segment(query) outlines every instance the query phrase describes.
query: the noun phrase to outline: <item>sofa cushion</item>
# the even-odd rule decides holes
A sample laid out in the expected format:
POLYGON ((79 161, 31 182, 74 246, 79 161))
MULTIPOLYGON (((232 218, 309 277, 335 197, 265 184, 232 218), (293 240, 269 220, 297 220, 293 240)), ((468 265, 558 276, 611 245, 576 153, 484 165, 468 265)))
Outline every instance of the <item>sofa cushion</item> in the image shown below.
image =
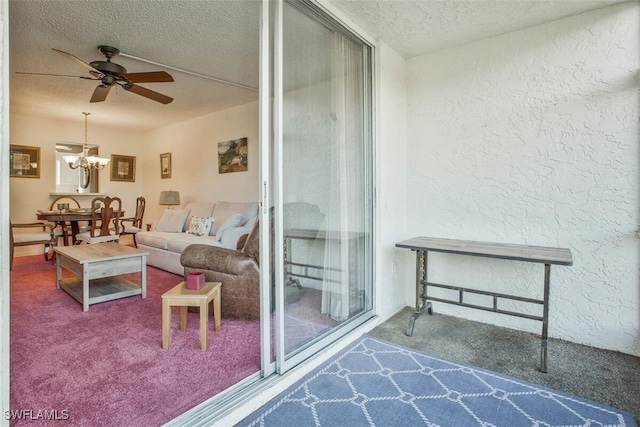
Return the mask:
POLYGON ((218 230, 225 221, 235 213, 241 213, 245 219, 249 219, 251 213, 255 211, 255 215, 257 215, 258 205, 256 202, 217 202, 214 207, 212 215, 215 219, 209 235, 219 235, 218 230))
POLYGON ((186 209, 182 210, 176 210, 166 209, 161 218, 156 225, 156 231, 163 232, 182 232, 185 224, 186 219, 190 211, 186 209))
POLYGON ((218 241, 220 241, 223 234, 225 230, 233 228, 240 227, 246 223, 247 219, 240 212, 236 212, 231 215, 217 230, 216 235, 218 241))
POLYGON ((171 236, 176 233, 161 232, 155 231, 146 231, 137 233, 136 240, 139 245, 143 245, 155 248, 162 249, 166 250, 168 241, 171 236))
POLYGON ((184 233, 174 233, 167 241, 167 250, 171 252, 181 253, 187 246, 194 244, 201 244, 211 246, 221 246, 214 236, 197 236, 192 234, 184 233))
POLYGON ((240 237, 250 232, 255 220, 254 220, 244 225, 239 227, 229 228, 225 229, 219 236, 215 236, 220 238, 220 242, 222 246, 230 249, 240 249, 245 245, 243 245, 238 248, 238 241, 240 237))
POLYGON ((250 203, 246 209, 242 212, 244 217, 248 219, 248 223, 249 223, 253 224, 257 218, 258 216, 259 211, 258 207, 258 203, 250 203))
POLYGON ((159 249, 166 250, 173 252, 180 252, 187 246, 191 244, 198 243, 214 246, 221 246, 221 244, 217 242, 215 236, 199 236, 187 233, 175 233, 152 231, 144 231, 137 234, 136 238, 138 245, 142 245, 159 249))
POLYGON ((189 214, 187 217, 183 231, 187 231, 191 222, 191 218, 194 216, 203 217, 213 217, 215 222, 215 217, 213 216, 214 202, 190 202, 186 204, 185 209, 189 209, 189 214))

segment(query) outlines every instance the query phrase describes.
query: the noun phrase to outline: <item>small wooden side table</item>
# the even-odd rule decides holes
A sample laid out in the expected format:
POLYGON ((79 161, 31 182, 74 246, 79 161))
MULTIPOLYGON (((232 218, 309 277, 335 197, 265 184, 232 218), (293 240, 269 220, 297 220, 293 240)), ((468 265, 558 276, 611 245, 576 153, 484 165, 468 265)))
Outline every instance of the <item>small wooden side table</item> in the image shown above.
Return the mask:
POLYGON ((200 311, 200 336, 201 350, 206 352, 207 344, 208 314, 209 303, 213 302, 214 326, 214 331, 219 332, 221 327, 221 300, 220 295, 221 282, 206 282, 204 286, 198 290, 186 289, 186 282, 183 281, 162 295, 162 347, 164 350, 168 349, 170 340, 171 312, 171 307, 176 306, 180 307, 180 330, 185 331, 187 319, 187 307, 199 307, 200 311))

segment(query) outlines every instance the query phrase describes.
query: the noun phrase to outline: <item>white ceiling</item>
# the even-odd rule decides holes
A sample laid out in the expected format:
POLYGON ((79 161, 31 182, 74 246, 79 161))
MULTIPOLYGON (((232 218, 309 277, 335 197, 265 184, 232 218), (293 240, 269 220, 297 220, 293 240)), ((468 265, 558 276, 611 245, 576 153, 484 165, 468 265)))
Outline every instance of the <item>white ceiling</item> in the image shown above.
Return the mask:
POLYGON ((436 51, 463 45, 476 41, 520 30, 537 25, 620 3, 628 2, 629 0, 441 0, 332 0, 330 1, 372 36, 383 40, 406 59, 436 51))
POLYGON ((91 121, 140 129, 152 128, 188 119, 249 102, 258 98, 258 92, 220 83, 125 57, 123 53, 163 64, 257 88, 258 84, 258 35, 259 3, 253 1, 171 0, 9 0, 10 28, 11 111, 59 118, 85 120, 82 111, 91 111, 91 121), (98 44, 118 47, 122 54, 113 60, 133 72, 165 70, 173 76, 174 83, 157 83, 140 85, 174 98, 172 103, 164 105, 121 89, 113 88, 104 102, 90 104, 91 95, 99 82, 72 78, 19 75, 15 71, 90 76, 82 67, 54 52, 54 48, 70 53, 87 63, 105 59, 97 50, 98 44))
MULTIPOLYGON (((164 65, 257 88, 258 84, 258 56, 259 2, 253 0, 9 0, 10 30, 11 112, 82 121, 82 111, 89 111, 93 122, 143 130, 174 123, 257 100, 257 90, 241 88, 184 73, 164 65), (118 47, 122 54, 113 61, 133 72, 165 70, 172 75, 176 82, 141 85, 174 98, 172 103, 164 105, 120 89, 112 89, 104 103, 88 103, 97 82, 75 78, 23 75, 14 72, 44 73, 89 76, 84 69, 51 50, 55 48, 72 54, 86 62, 105 59, 97 50, 98 44, 118 47), (149 64, 126 55, 153 61, 149 64)), ((624 0, 462 0, 332 0, 333 4, 372 36, 383 40, 407 59, 429 52, 456 46, 617 3, 624 0)))

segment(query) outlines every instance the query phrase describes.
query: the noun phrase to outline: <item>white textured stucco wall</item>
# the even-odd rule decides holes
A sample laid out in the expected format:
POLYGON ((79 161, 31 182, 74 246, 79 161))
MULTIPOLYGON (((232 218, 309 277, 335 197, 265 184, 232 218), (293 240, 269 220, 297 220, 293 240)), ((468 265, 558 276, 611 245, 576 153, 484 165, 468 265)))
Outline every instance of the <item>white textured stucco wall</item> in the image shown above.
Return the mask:
MULTIPOLYGON (((638 231, 639 215, 638 131, 640 42, 639 4, 628 3, 408 60, 408 125, 407 186, 410 193, 407 237, 420 235, 571 248, 574 259, 573 267, 552 267, 550 336, 640 356, 639 320, 640 316, 638 231)), ((542 266, 521 263, 441 255, 430 256, 430 280, 541 297, 542 266)), ((540 333, 540 323, 436 303, 437 311, 540 333)), ((406 250, 405 258, 414 257, 406 250)))
POLYGON ((376 289, 377 313, 382 319, 386 319, 404 307, 415 292, 404 284, 415 284, 412 261, 401 263, 404 258, 395 247, 398 237, 406 235, 408 194, 413 194, 406 186, 408 171, 406 167, 407 157, 407 84, 406 76, 407 63, 400 55, 383 42, 379 40, 377 52, 377 103, 378 117, 376 137, 377 154, 376 158, 377 164, 376 188, 377 198, 377 244, 376 263, 377 285, 376 289))

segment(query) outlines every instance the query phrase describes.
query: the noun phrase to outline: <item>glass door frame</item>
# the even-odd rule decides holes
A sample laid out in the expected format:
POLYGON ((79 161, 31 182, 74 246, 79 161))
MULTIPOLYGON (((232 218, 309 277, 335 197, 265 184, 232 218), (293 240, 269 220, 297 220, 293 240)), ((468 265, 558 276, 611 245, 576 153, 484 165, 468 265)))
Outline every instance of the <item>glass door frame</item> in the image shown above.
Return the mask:
POLYGON ((259 186, 260 208, 259 216, 260 226, 260 298, 261 377, 268 377, 276 372, 276 363, 272 360, 271 309, 272 292, 270 288, 272 265, 270 228, 271 184, 271 152, 273 131, 276 127, 272 121, 277 117, 281 117, 272 106, 272 73, 271 60, 272 56, 271 37, 272 22, 270 8, 274 2, 270 0, 261 0, 260 24, 259 75, 259 170, 260 182, 259 186))
POLYGON ((375 159, 375 123, 374 74, 375 54, 374 43, 347 25, 322 5, 312 0, 299 0, 296 5, 294 0, 263 0, 261 24, 260 85, 260 117, 261 247, 261 306, 262 374, 265 378, 274 372, 282 374, 313 356, 375 316, 375 244, 376 240, 375 159), (344 28, 353 37, 368 47, 364 92, 365 118, 364 136, 369 147, 369 172, 370 186, 368 192, 371 221, 369 246, 370 272, 368 277, 370 309, 364 311, 345 322, 325 336, 287 358, 285 347, 284 311, 285 303, 284 239, 283 210, 283 117, 284 88, 283 75, 284 68, 283 35, 285 22, 283 16, 284 2, 289 2, 295 7, 304 6, 336 25, 344 28), (272 319, 271 312, 272 290, 272 270, 275 283, 273 299, 275 303, 275 361, 272 360, 272 319), (270 224, 274 220, 274 249, 271 255, 270 224), (274 206, 273 220, 270 211, 271 201, 274 206), (273 68, 268 62, 273 56, 273 68), (269 6, 274 6, 272 15, 269 6), (269 37, 272 28, 273 38, 269 37))
MULTIPOLYGON (((375 187, 376 180, 375 106, 375 67, 371 67, 370 86, 370 128, 368 134, 371 146, 371 161, 372 223, 371 252, 372 266, 370 279, 372 286, 371 292, 372 310, 363 313, 340 328, 338 336, 334 333, 306 348, 304 352, 278 365, 272 355, 272 329, 271 290, 272 254, 270 236, 271 204, 274 185, 272 159, 276 128, 281 135, 282 125, 282 106, 282 92, 276 97, 275 86, 282 89, 282 46, 277 54, 271 39, 275 27, 280 26, 278 37, 282 36, 282 17, 275 26, 269 9, 274 5, 276 14, 282 14, 282 5, 286 0, 261 0, 259 76, 259 183, 259 214, 260 228, 261 366, 261 370, 167 423, 168 426, 192 425, 197 426, 213 425, 246 416, 244 407, 240 415, 237 408, 246 406, 258 408, 255 398, 269 389, 278 388, 289 381, 278 375, 316 355, 321 361, 327 354, 320 351, 339 347, 338 341, 375 317, 376 286, 375 267, 377 233, 375 187)), ((375 65, 375 44, 368 38, 365 42, 371 47, 370 62, 375 65)), ((284 268, 276 270, 277 280, 283 283, 284 268)), ((275 248, 283 248, 283 237, 281 233, 275 248)), ((273 256, 279 258, 282 266, 283 254, 281 250, 273 256)), ((284 305, 284 292, 281 291, 279 306, 284 305)), ((314 1, 315 7, 322 7, 314 1)), ((301 0, 306 3, 312 0, 301 0)), ((350 30, 356 34, 361 35, 356 31, 350 30)), ((281 169, 279 175, 282 180, 281 169)))

